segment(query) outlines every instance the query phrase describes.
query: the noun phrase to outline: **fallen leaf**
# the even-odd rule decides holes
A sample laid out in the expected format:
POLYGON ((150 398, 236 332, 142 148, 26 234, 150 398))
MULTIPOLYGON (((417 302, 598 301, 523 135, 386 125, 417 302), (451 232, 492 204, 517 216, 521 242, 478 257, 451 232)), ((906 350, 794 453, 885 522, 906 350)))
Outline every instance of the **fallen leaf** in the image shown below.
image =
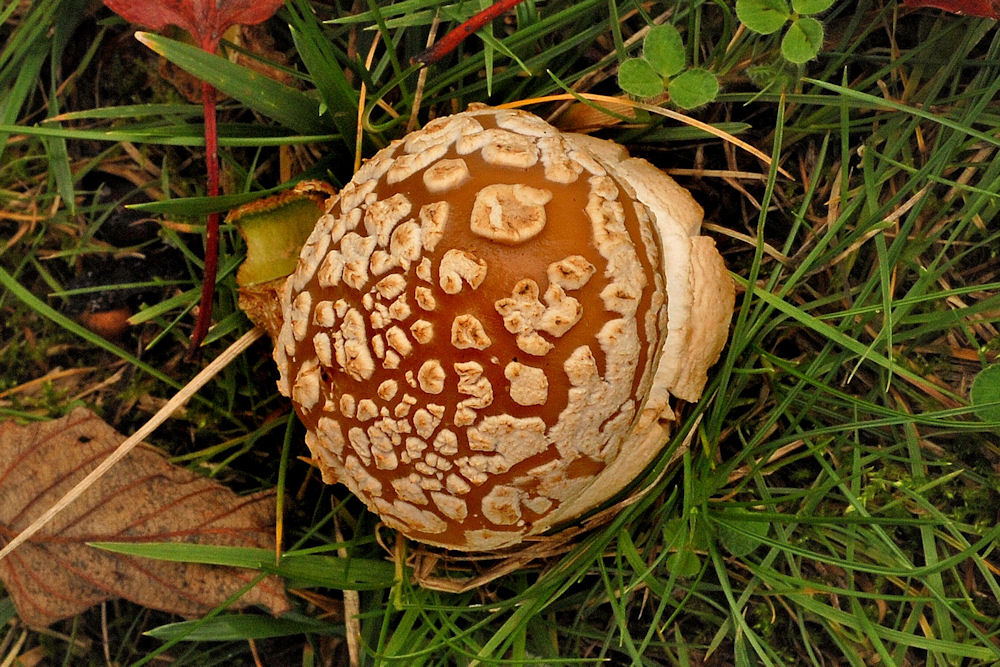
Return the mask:
MULTIPOLYGON (((274 505, 271 493, 240 496, 218 483, 170 463, 154 448, 141 444, 38 533, 0 562, 0 580, 12 599, 22 621, 33 627, 45 627, 60 619, 69 618, 104 600, 122 597, 144 606, 190 617, 203 615, 219 605, 253 580, 257 572, 235 568, 153 560, 116 554, 88 546, 93 542, 177 542, 265 548, 273 544, 274 505)), ((70 489, 125 439, 90 410, 79 408, 61 419, 22 426, 11 421, 0 423, 0 544, 6 543, 70 489)), ((277 615, 290 608, 280 580, 269 576, 245 593, 232 607, 263 606, 277 615)))
POLYGON ((904 0, 904 6, 911 8, 919 8, 928 7, 935 8, 958 14, 988 18, 996 20, 1000 19, 1000 1, 994 0, 904 0))

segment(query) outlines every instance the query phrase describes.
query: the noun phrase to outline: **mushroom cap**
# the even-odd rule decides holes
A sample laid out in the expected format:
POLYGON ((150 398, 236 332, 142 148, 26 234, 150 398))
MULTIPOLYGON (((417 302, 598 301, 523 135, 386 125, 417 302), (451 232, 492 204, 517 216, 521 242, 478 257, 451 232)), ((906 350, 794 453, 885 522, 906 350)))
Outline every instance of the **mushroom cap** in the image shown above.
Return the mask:
POLYGON ((702 211, 686 191, 656 169, 609 142, 561 132, 528 112, 479 107, 434 121, 379 151, 326 206, 282 292, 283 324, 274 346, 281 392, 290 396, 307 430, 307 444, 327 483, 342 482, 389 525, 422 542, 471 552, 508 546, 589 510, 630 483, 665 444, 671 393, 692 401, 700 395, 706 371, 723 346, 732 308, 732 284, 711 241, 697 236, 702 211), (697 355, 694 361, 660 359, 665 353, 697 355), (701 311, 710 311, 711 323, 693 324, 701 311), (711 295, 693 296, 700 282, 711 295))

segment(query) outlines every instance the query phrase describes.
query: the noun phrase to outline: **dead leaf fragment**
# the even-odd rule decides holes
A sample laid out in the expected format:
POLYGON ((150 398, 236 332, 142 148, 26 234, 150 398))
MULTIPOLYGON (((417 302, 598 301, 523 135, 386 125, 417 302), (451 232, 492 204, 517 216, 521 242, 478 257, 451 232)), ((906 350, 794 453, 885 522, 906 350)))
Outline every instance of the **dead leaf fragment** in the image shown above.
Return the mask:
MULTIPOLYGON (((61 619, 71 617, 104 600, 121 597, 142 605, 189 617, 203 615, 226 600, 254 578, 255 572, 234 568, 151 560, 106 552, 87 546, 91 542, 178 542, 266 548, 273 543, 274 505, 270 493, 242 497, 220 484, 173 465, 151 446, 139 446, 43 529, 0 562, 0 580, 11 597, 24 623, 41 628, 61 619)), ((115 449, 124 437, 89 410, 78 408, 62 419, 23 426, 10 421, 0 423, 0 544, 7 543, 115 449)), ((290 608, 280 580, 269 576, 242 596, 234 607, 260 605, 279 615, 290 608)))
POLYGON ((996 20, 1000 18, 1000 3, 996 0, 904 0, 904 6, 911 8, 931 7, 958 14, 988 18, 996 20))

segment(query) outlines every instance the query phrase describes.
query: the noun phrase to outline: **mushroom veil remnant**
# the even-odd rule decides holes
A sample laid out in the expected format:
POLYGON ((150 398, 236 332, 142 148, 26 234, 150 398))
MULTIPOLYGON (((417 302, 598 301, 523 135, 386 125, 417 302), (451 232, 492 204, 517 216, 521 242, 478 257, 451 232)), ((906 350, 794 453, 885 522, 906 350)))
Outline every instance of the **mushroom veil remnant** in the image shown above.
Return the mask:
POLYGON ((327 483, 342 482, 388 524, 417 541, 469 551, 506 547, 596 507, 630 483, 665 445, 672 400, 696 401, 726 340, 734 299, 733 285, 711 240, 698 235, 702 212, 689 193, 645 161, 632 158, 615 144, 581 135, 565 134, 527 112, 480 107, 432 122, 375 154, 325 207, 282 293, 283 322, 274 347, 281 392, 291 397, 308 431, 307 444, 327 483))

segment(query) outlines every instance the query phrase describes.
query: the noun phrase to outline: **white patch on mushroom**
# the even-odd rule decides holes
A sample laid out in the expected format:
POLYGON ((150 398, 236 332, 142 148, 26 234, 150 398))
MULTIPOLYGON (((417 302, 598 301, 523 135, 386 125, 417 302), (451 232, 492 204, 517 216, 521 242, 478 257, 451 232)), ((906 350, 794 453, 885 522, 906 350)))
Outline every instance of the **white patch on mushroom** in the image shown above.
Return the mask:
POLYGON ((409 318, 411 311, 406 294, 402 294, 394 301, 390 305, 388 309, 389 318, 399 321, 409 318))
POLYGON ((467 115, 460 116, 441 117, 428 122, 422 129, 411 133, 403 140, 403 149, 408 153, 417 153, 429 150, 435 146, 448 146, 461 136, 465 134, 471 134, 483 131, 482 125, 472 117, 467 115))
POLYGON ((503 525, 515 525, 521 518, 520 504, 525 492, 515 487, 504 485, 497 485, 482 498, 482 507, 483 515, 494 524, 503 525))
POLYGON ((344 258, 341 252, 335 249, 331 249, 321 263, 316 275, 317 281, 320 287, 324 288, 335 287, 340 283, 344 268, 344 258))
POLYGON ((364 223, 365 229, 369 235, 374 235, 379 247, 385 247, 389 244, 390 236, 395 226, 409 215, 412 209, 411 201, 403 193, 397 193, 389 197, 377 201, 368 206, 364 214, 364 223))
POLYGON ((353 231, 344 236, 341 242, 341 252, 343 256, 344 263, 341 280, 354 289, 361 291, 368 279, 368 263, 376 243, 375 238, 370 236, 361 236, 353 231))
POLYGON ((321 375, 317 360, 313 358, 305 361, 299 368, 295 381, 292 387, 291 398, 305 410, 311 410, 319 401, 321 389, 321 375))
POLYGON ((400 365, 401 359, 400 355, 395 350, 387 350, 382 365, 384 369, 391 370, 397 369, 400 365))
POLYGON ((419 483, 420 475, 412 474, 406 477, 395 478, 390 482, 398 497, 408 502, 420 505, 425 505, 429 502, 427 497, 419 483))
POLYGON ((331 301, 327 300, 322 300, 315 305, 313 316, 313 323, 318 326, 327 329, 332 328, 336 322, 336 315, 331 301))
MULTIPOLYGON (((377 359, 384 360, 386 352, 385 340, 381 334, 376 334, 371 337, 370 341, 373 354, 377 359)), ((376 316, 373 312, 372 317, 376 316)))
POLYGON ((334 365, 332 342, 328 333, 322 331, 315 334, 312 339, 314 349, 318 360, 321 365, 328 368, 334 365))
POLYGON ((412 421, 415 430, 418 435, 423 438, 429 438, 433 433, 440 422, 440 418, 432 415, 429 411, 424 408, 418 408, 414 413, 412 421))
POLYGON ((337 361, 346 372, 355 380, 362 381, 370 379, 375 369, 374 361, 368 346, 368 338, 363 316, 355 309, 351 308, 345 315, 341 326, 335 337, 334 344, 337 361))
POLYGON ((318 419, 316 426, 316 431, 322 444, 322 448, 328 449, 336 456, 341 458, 344 446, 346 442, 339 424, 337 421, 329 417, 323 416, 318 419))
POLYGON ((435 310, 437 305, 436 300, 431 289, 424 286, 417 286, 414 291, 414 297, 417 304, 422 310, 430 312, 435 310))
POLYGON ((521 184, 494 184, 485 186, 477 194, 471 214, 470 227, 473 233, 502 244, 515 245, 528 241, 542 232, 546 223, 545 205, 552 199, 552 190, 536 188, 521 184))
POLYGON ((454 159, 443 159, 427 168, 423 175, 423 182, 429 193, 441 193, 456 188, 471 177, 470 172, 465 160, 458 158, 454 159))
POLYGON ((417 399, 413 396, 409 394, 404 394, 403 396, 393 409, 393 415, 398 419, 406 417, 409 413, 413 406, 417 404, 417 399))
POLYGON ((372 252, 369 264, 369 268, 373 276, 381 276, 395 268, 401 267, 398 259, 393 257, 387 250, 377 249, 372 252))
POLYGON ((545 292, 544 298, 547 306, 536 325, 538 329, 556 337, 561 337, 581 319, 583 314, 582 304, 576 299, 567 295, 563 288, 557 285, 550 285, 545 292))
POLYGON ((371 444, 368 437, 363 429, 355 426, 350 428, 348 432, 348 440, 352 448, 357 454, 361 461, 367 466, 371 464, 371 444))
POLYGON ((401 274, 391 274, 378 281, 375 285, 375 289, 384 300, 393 300, 405 291, 407 284, 405 276, 401 274))
POLYGON ((458 453, 458 439, 456 434, 452 431, 448 429, 442 429, 433 440, 432 445, 437 453, 443 456, 450 457, 458 453))
POLYGON ((547 277, 550 284, 557 285, 565 290, 574 290, 579 289, 585 285, 596 271, 596 267, 581 255, 571 255, 550 264, 547 269, 547 277))
POLYGON ((453 495, 439 492, 431 492, 430 497, 443 515, 452 520, 460 522, 464 521, 468 515, 468 506, 465 500, 457 498, 453 495))
POLYGON ((397 521, 397 528, 423 533, 435 534, 447 531, 447 523, 437 515, 428 510, 423 510, 412 504, 399 499, 390 505, 381 498, 376 498, 375 503, 380 514, 386 519, 390 519, 394 517, 397 521))
POLYGON ((493 112, 498 127, 529 137, 545 137, 557 135, 559 131, 550 124, 533 114, 514 109, 503 109, 493 112))
POLYGON ((512 400, 522 406, 541 405, 547 401, 549 384, 547 377, 543 369, 525 365, 518 362, 510 362, 504 369, 505 376, 510 383, 509 392, 512 400))
POLYGON ((492 385, 487 377, 483 375, 484 367, 476 361, 454 362, 453 367, 458 377, 457 389, 459 393, 472 397, 458 402, 458 408, 481 409, 490 405, 494 397, 492 385))
POLYGON ((300 292, 292 302, 292 306, 288 314, 288 318, 291 324, 291 329, 295 341, 302 341, 306 335, 309 323, 309 317, 311 313, 312 299, 310 292, 300 292))
POLYGON ((542 496, 535 496, 523 499, 522 500, 522 505, 530 511, 543 516, 553 506, 553 501, 549 498, 542 496))
POLYGON ((442 157, 447 151, 447 145, 435 144, 427 147, 423 150, 415 153, 409 153, 398 155, 386 174, 386 183, 391 185, 406 179, 442 157))
POLYGON ((564 142, 560 137, 554 136, 540 138, 537 143, 540 153, 540 158, 543 165, 546 180, 555 183, 567 184, 575 182, 583 171, 583 167, 569 156, 564 142))
POLYGON ((535 356, 544 356, 555 346, 536 332, 535 332, 517 334, 516 343, 519 348, 526 353, 535 356))
POLYGON ((412 353, 413 346, 403 329, 398 326, 393 326, 386 331, 385 337, 388 345, 404 357, 412 353))
POLYGON ((357 410, 355 417, 359 422, 365 422, 375 418, 378 414, 378 407, 372 399, 364 398, 358 401, 357 410))
POLYGON ((339 399, 339 407, 342 415, 349 419, 355 419, 357 406, 357 402, 354 396, 349 393, 343 393, 339 399))
POLYGON ((486 457, 479 455, 476 456, 464 457, 456 460, 455 463, 458 468, 460 474, 468 481, 477 486, 484 484, 490 478, 486 471, 487 464, 486 457))
POLYGON ((466 251, 457 249, 449 249, 442 257, 439 268, 439 285, 445 293, 453 295, 461 292, 463 279, 472 289, 477 289, 485 278, 487 271, 487 266, 485 261, 466 251))
POLYGON ((425 393, 438 394, 442 392, 444 388, 444 382, 446 375, 441 363, 435 359, 424 361, 417 373, 417 379, 420 387, 425 393))
POLYGON ((293 283, 292 287, 293 291, 301 291, 312 278, 328 250, 331 240, 329 232, 334 220, 333 216, 326 214, 318 219, 314 228, 303 247, 300 253, 296 269, 292 279, 293 283))
POLYGON ((463 495, 471 491, 471 486, 457 474, 451 472, 445 479, 445 487, 451 494, 463 495))
POLYGON ((444 235, 444 230, 450 210, 450 206, 447 201, 439 201, 421 206, 418 216, 421 224, 421 240, 426 252, 433 252, 444 235))
POLYGON ((417 437, 410 436, 405 439, 405 452, 410 461, 417 461, 423 457, 423 453, 429 446, 425 440, 417 437))
POLYGON ((377 177, 365 180, 364 175, 360 170, 356 176, 339 191, 339 200, 341 211, 347 212, 356 209, 365 199, 370 194, 374 191, 377 184, 377 177))
POLYGON ((474 316, 470 314, 462 314, 454 317, 451 328, 451 344, 458 349, 473 349, 482 350, 490 346, 492 342, 480 321, 474 316))
POLYGON ((398 382, 395 380, 390 378, 380 383, 376 391, 377 395, 384 401, 389 401, 394 398, 398 391, 398 382))
POLYGON ((379 497, 382 493, 382 485, 380 481, 368 472, 356 456, 348 455, 345 460, 345 468, 351 476, 358 491, 364 496, 371 498, 379 497))
POLYGON ((511 297, 500 299, 494 303, 495 310, 501 315, 504 325, 508 332, 516 334, 516 342, 520 350, 535 356, 543 356, 555 346, 538 334, 536 330, 547 308, 538 299, 538 285, 532 279, 524 279, 515 284, 511 297))
POLYGON ((533 139, 510 131, 498 128, 491 128, 479 133, 460 138, 456 143, 456 151, 461 155, 469 154, 480 149, 483 160, 492 165, 499 167, 506 167, 518 169, 525 169, 534 165, 538 160, 538 150, 533 139))
POLYGON ((418 319, 409 326, 410 332, 416 342, 420 344, 428 344, 433 340, 434 334, 434 326, 432 322, 424 319, 418 319))
POLYGON ((421 229, 419 224, 412 219, 399 225, 392 233, 389 246, 389 255, 405 270, 409 268, 410 263, 419 259, 422 251, 421 238, 421 229))
POLYGON ((432 264, 430 259, 426 257, 423 257, 418 264, 415 271, 417 278, 427 283, 433 283, 432 272, 432 264))

